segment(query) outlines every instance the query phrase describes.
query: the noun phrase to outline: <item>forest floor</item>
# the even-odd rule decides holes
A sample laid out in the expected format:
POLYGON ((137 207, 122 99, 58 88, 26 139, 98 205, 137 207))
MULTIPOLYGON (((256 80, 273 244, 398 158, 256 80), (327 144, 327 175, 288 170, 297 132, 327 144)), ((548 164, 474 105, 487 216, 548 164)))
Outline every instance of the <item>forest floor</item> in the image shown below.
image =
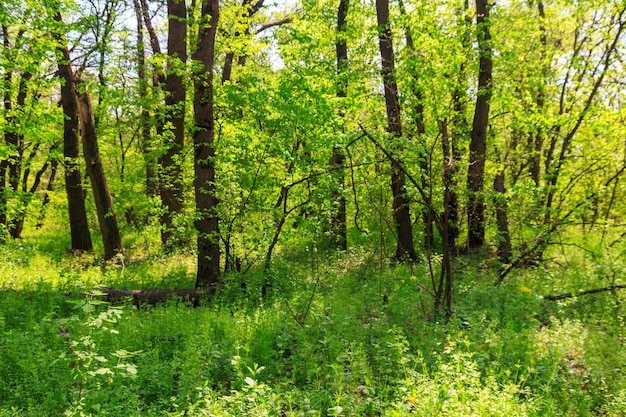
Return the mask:
POLYGON ((259 297, 263 271, 226 275, 216 295, 196 308, 175 297, 157 306, 105 303, 101 292, 106 288, 182 288, 194 286, 194 258, 193 254, 147 255, 121 263, 102 263, 93 255, 70 255, 59 250, 56 236, 5 243, 0 250, 0 416, 57 416, 61 415, 128 416, 440 416, 626 416, 626 330, 624 326, 624 290, 551 301, 541 296, 608 285, 598 267, 570 253, 567 262, 554 262, 515 272, 503 286, 494 287, 495 269, 479 257, 456 259, 454 311, 447 323, 433 315, 427 264, 389 266, 377 253, 358 248, 342 254, 307 251, 277 258, 268 277, 274 286, 265 300, 259 297), (240 284, 247 282, 245 294, 240 284))

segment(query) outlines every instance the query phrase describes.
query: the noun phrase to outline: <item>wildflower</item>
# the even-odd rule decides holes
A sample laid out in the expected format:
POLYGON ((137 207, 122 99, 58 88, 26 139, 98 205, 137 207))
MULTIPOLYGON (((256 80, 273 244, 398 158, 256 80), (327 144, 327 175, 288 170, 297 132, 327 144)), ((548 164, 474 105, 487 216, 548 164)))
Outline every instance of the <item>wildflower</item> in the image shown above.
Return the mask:
POLYGON ((412 404, 415 404, 417 401, 417 397, 414 395, 410 395, 407 397, 407 401, 412 404))
POLYGON ((523 286, 521 286, 519 290, 520 292, 527 293, 532 293, 532 290, 527 287, 523 286))
POLYGON ((417 277, 415 275, 411 275, 413 276, 410 276, 410 280, 413 281, 417 280, 417 277))

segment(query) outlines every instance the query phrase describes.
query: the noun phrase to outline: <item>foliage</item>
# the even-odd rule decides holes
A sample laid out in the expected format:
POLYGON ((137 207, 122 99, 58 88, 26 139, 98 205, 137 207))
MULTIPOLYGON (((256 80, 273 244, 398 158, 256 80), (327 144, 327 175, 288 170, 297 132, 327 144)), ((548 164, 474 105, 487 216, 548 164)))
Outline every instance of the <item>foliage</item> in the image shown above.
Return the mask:
MULTIPOLYGON (((70 274, 67 269, 68 255, 52 257, 28 242, 3 247, 3 276, 14 274, 19 278, 4 282, 0 298, 0 377, 7 382, 0 389, 0 415, 225 415, 321 415, 398 415, 518 415, 523 416, 621 414, 626 386, 619 374, 626 365, 623 344, 623 294, 597 294, 557 303, 540 299, 538 294, 553 290, 549 275, 557 269, 573 284, 579 265, 530 269, 513 284, 495 288, 480 260, 460 259, 455 266, 463 270, 457 286, 455 313, 447 324, 433 322, 425 284, 429 281, 426 267, 388 266, 364 249, 341 255, 310 251, 277 258, 274 272, 278 291, 261 302, 253 285, 247 288, 248 296, 242 296, 235 275, 232 286, 196 309, 174 299, 158 306, 111 306, 101 301, 97 288, 121 282, 122 273, 131 286, 170 286, 158 272, 167 272, 180 283, 193 282, 193 271, 175 267, 187 258, 179 254, 127 263, 123 272, 113 264, 101 265, 93 259, 83 259, 70 274), (47 272, 38 279, 26 279, 34 270, 29 264, 47 272)), ((263 272, 252 270, 249 282, 263 279, 263 272)))

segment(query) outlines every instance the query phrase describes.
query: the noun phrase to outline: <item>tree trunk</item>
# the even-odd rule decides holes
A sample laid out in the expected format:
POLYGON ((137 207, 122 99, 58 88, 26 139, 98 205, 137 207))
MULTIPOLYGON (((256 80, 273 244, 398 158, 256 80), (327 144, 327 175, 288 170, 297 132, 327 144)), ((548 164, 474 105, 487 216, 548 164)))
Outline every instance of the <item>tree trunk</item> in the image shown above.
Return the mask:
MULTIPOLYGON (((550 70, 549 65, 546 61, 547 47, 547 38, 545 24, 545 13, 542 0, 538 0, 537 4, 540 20, 541 67, 542 81, 539 85, 536 94, 536 103, 539 113, 542 114, 545 110, 546 92, 545 84, 550 70)), ((540 187, 541 164, 541 160, 544 138, 544 128, 540 125, 536 133, 530 136, 531 142, 529 147, 530 153, 530 173, 536 187, 540 187)))
POLYGON ((183 211, 183 184, 182 165, 185 130, 185 101, 186 91, 182 75, 187 59, 187 50, 186 46, 187 38, 187 13, 185 0, 167 0, 168 18, 168 57, 167 72, 165 84, 165 126, 171 126, 171 130, 165 131, 164 140, 165 153, 159 160, 160 167, 159 192, 164 208, 161 218, 162 227, 161 238, 163 245, 167 247, 177 244, 173 239, 174 217, 183 211))
POLYGON ((46 188, 46 190, 43 197, 40 216, 37 223, 36 227, 41 228, 45 219, 45 213, 48 205, 50 201, 50 194, 54 189, 54 184, 56 177, 59 162, 57 158, 53 158, 50 164, 50 174, 46 188))
MULTIPOLYGON (((446 200, 448 216, 448 241, 454 254, 457 250, 457 239, 460 234, 459 207, 458 196, 455 190, 460 181, 459 174, 462 157, 461 145, 466 141, 471 132, 466 115, 468 82, 467 76, 466 61, 461 61, 456 84, 452 98, 453 104, 451 120, 452 125, 449 129, 449 143, 444 149, 444 157, 447 161, 449 181, 449 194, 446 200)), ((464 51, 469 51, 471 44, 471 19, 469 15, 469 6, 466 0, 462 9, 457 11, 457 19, 460 32, 462 46, 464 51)))
MULTIPOLYGON (((389 0, 376 0, 376 6, 379 38, 382 66, 382 71, 387 117, 387 130, 393 137, 394 141, 398 142, 402 140, 402 130, 400 118, 400 108, 394 71, 394 55, 391 32, 389 24, 389 0)), ((405 174, 395 162, 391 161, 391 186, 393 198, 393 215, 397 233, 396 260, 406 259, 415 260, 416 256, 413 243, 412 226, 409 205, 405 187, 405 174)), ((400 147, 396 142, 392 147, 395 155, 400 147)))
POLYGON ((512 254, 512 249, 510 235, 508 225, 508 206, 506 197, 505 180, 505 173, 503 168, 496 175, 494 182, 494 190, 496 194, 495 208, 498 233, 498 246, 497 251, 498 257, 501 263, 506 264, 510 263, 512 254))
MULTIPOLYGON (((23 161, 24 145, 23 141, 24 139, 22 135, 16 132, 9 132, 13 142, 10 143, 17 153, 17 157, 9 164, 9 183, 12 189, 18 196, 19 202, 19 207, 15 216, 8 224, 8 229, 12 238, 16 239, 20 239, 26 214, 26 206, 28 201, 28 197, 25 188, 23 193, 20 192, 20 184, 21 168, 23 161)), ((26 72, 21 75, 18 91, 17 101, 16 103, 18 108, 22 108, 26 105, 27 89, 27 83, 32 77, 32 73, 26 72)))
POLYGON ((478 90, 471 136, 467 186, 469 194, 468 199, 467 215, 468 223, 468 248, 473 249, 481 247, 484 243, 485 230, 484 199, 482 194, 484 186, 484 174, 486 155, 486 142, 489 119, 490 101, 492 93, 492 54, 490 30, 488 0, 476 0, 479 59, 478 90))
POLYGON ((148 93, 147 91, 148 83, 146 75, 146 62, 143 27, 143 14, 141 5, 139 0, 133 0, 137 24, 137 64, 138 86, 138 96, 142 103, 140 116, 141 142, 141 148, 146 166, 145 174, 146 178, 145 184, 147 197, 152 197, 156 195, 156 182, 155 161, 151 154, 153 150, 150 125, 150 119, 148 102, 148 93))
POLYGON ((196 287, 210 287, 215 285, 220 277, 220 271, 219 264, 220 258, 218 214, 216 210, 218 203, 215 190, 215 168, 213 158, 215 154, 214 140, 215 132, 213 100, 213 83, 215 51, 215 41, 219 16, 219 0, 202 0, 197 49, 194 51, 193 58, 198 64, 198 71, 195 75, 194 110, 194 183, 197 218, 195 223, 198 234, 197 241, 198 258, 197 267, 196 287))
MULTIPOLYGON (((342 145, 338 144, 333 147, 333 152, 329 164, 333 170, 332 179, 331 204, 332 204, 330 225, 331 243, 336 249, 347 250, 347 230, 346 199, 343 191, 345 183, 345 161, 346 159, 342 145)), ((337 15, 336 53, 337 67, 337 97, 341 99, 347 97, 348 80, 346 72, 348 65, 348 53, 346 35, 346 19, 349 7, 349 0, 340 0, 337 15)), ((342 114, 343 118, 343 110, 340 110, 342 114)))
POLYGON ((106 178, 99 153, 95 123, 90 96, 84 84, 77 86, 77 100, 81 123, 81 131, 83 150, 87 172, 91 182, 103 243, 105 260, 109 260, 120 254, 124 253, 118 226, 106 178))
MULTIPOLYGON (((59 77, 61 81, 61 103, 64 115, 64 145, 65 179, 66 190, 68 201, 72 250, 79 251, 89 251, 93 249, 87 218, 84 199, 84 195, 81 182, 82 178, 77 160, 79 152, 78 125, 78 113, 73 70, 70 65, 71 61, 64 34, 54 31, 53 35, 57 43, 56 51, 59 77)), ((53 18, 62 28, 63 24, 60 12, 55 9, 53 18)))

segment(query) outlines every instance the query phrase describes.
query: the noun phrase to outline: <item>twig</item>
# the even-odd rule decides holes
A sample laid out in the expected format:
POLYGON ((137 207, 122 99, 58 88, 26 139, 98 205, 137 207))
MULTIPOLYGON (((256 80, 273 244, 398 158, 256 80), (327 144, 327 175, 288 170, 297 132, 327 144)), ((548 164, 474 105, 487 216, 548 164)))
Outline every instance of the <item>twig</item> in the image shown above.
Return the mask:
POLYGON ((579 296, 593 294, 610 291, 613 291, 626 288, 626 285, 613 285, 611 286, 582 291, 577 293, 572 293, 572 292, 563 294, 555 295, 551 295, 542 297, 547 300, 553 301, 564 300, 562 299, 573 298, 579 296))

